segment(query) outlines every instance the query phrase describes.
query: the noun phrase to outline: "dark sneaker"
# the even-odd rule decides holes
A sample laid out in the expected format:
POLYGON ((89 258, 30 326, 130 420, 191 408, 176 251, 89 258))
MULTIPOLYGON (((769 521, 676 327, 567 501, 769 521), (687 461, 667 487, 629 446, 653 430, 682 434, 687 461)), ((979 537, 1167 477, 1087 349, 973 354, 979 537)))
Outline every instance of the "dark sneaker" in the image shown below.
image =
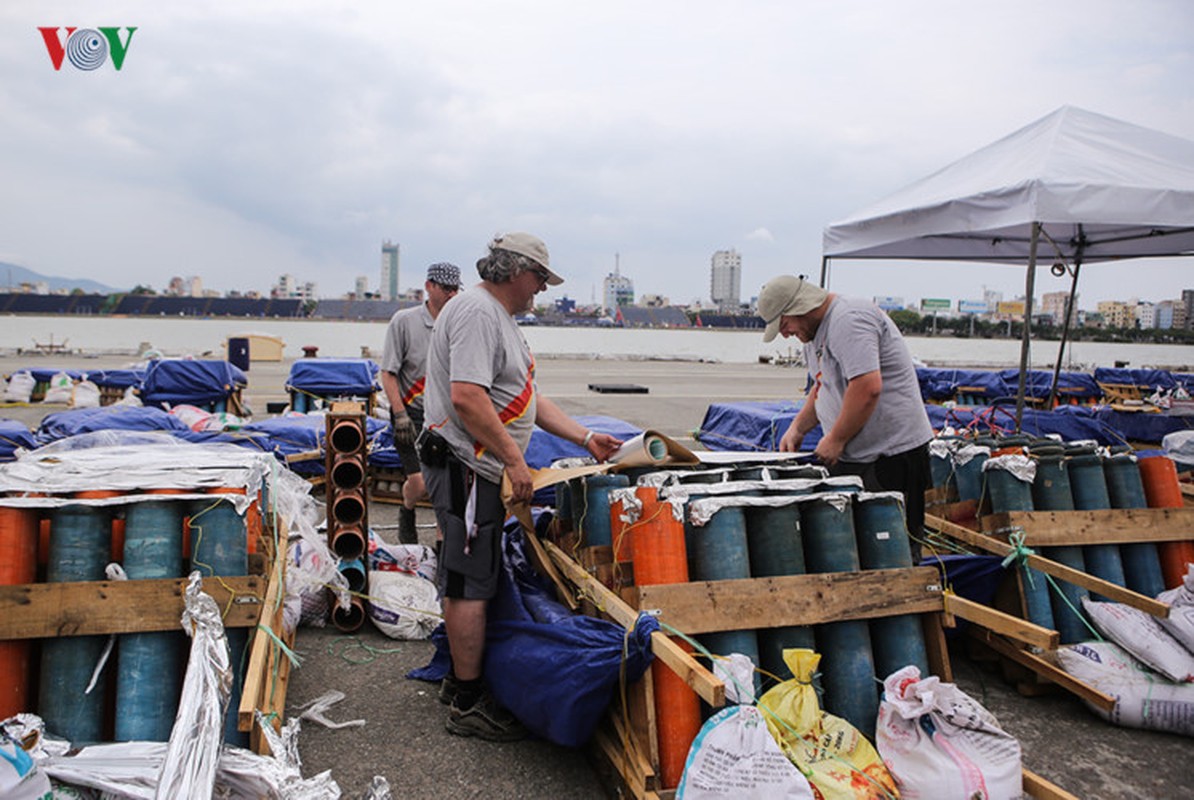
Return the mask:
POLYGON ((460 682, 450 673, 442 679, 438 695, 439 702, 449 706, 453 704, 460 690, 460 682))
POLYGON ((450 708, 445 727, 450 733, 461 736, 474 736, 488 741, 501 742, 515 741, 527 737, 528 731, 508 710, 499 706, 489 692, 485 692, 470 709, 462 711, 454 703, 450 708))

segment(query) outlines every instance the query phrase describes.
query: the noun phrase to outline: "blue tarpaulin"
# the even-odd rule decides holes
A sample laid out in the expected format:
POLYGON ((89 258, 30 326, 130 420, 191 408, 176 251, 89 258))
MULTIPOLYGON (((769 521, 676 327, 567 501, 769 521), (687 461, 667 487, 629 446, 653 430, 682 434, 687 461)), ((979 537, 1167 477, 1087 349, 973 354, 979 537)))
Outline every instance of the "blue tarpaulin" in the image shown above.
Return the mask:
POLYGON ((148 366, 141 391, 144 404, 157 406, 164 403, 170 406, 183 404, 202 405, 227 400, 233 390, 247 386, 247 379, 243 371, 226 361, 210 360, 155 360, 148 366))
POLYGON ((15 458, 14 453, 17 448, 34 449, 37 445, 34 435, 24 423, 13 419, 0 419, 0 461, 10 461, 15 458))
POLYGON ((1143 390, 1154 391, 1158 388, 1165 389, 1171 389, 1176 386, 1177 382, 1172 374, 1165 370, 1145 369, 1111 368, 1100 367, 1094 370, 1094 379, 1099 383, 1123 385, 1133 385, 1143 390))
POLYGON ((294 389, 322 397, 342 396, 347 397, 367 396, 380 389, 377 378, 379 371, 378 365, 370 359, 334 359, 304 358, 293 362, 286 384, 286 390, 294 389))
MULTIPOLYGON (((1090 374, 1078 372, 1060 372, 1058 376, 1057 393, 1062 400, 1072 397, 1083 399, 1096 399, 1102 396, 1102 389, 1090 374)), ((1025 393, 1027 397, 1045 399, 1049 397, 1053 381, 1053 372, 1044 370, 1032 370, 1027 372, 1025 393)), ((1001 379, 1008 388, 1007 395, 1015 395, 1018 391, 1019 369, 1007 369, 1000 373, 1001 379)))
MULTIPOLYGON (((652 661, 651 636, 660 626, 651 615, 641 614, 629 636, 622 627, 611 622, 571 612, 553 598, 553 594, 528 563, 524 551, 524 537, 516 521, 508 521, 503 539, 503 565, 497 595, 490 604, 486 636, 484 676, 496 700, 511 711, 532 733, 559 745, 577 748, 587 742, 610 703, 624 671, 626 683, 637 681, 652 661)), ((407 676, 436 681, 447 673, 446 640, 442 635, 433 637, 438 650, 430 665, 407 676)), ((542 514, 536 524, 541 527, 551 516, 542 514)))
POLYGON ((967 390, 966 393, 993 399, 1009 395, 1008 387, 1000 373, 991 371, 977 370, 965 370, 921 367, 916 369, 923 400, 944 400, 954 398, 960 388, 967 390))
POLYGON ((178 418, 158 408, 112 405, 107 407, 66 410, 46 415, 36 433, 38 446, 79 434, 105 430, 189 432, 189 428, 178 418))
POLYGON ((143 369, 114 369, 89 371, 86 378, 100 387, 125 389, 131 386, 139 386, 143 383, 147 370, 143 369))
POLYGON ((21 368, 13 372, 28 372, 33 378, 36 383, 46 383, 50 382, 53 376, 61 372, 66 374, 74 381, 80 380, 84 377, 85 373, 79 370, 72 369, 30 368, 21 368))
MULTIPOLYGON (((803 404, 786 401, 752 401, 710 404, 696 437, 707 449, 719 451, 778 452, 780 440, 803 404)), ((800 449, 810 451, 814 449, 822 434, 819 424, 806 436, 800 449)))
MULTIPOLYGON (((326 432, 326 417, 321 414, 300 415, 296 414, 266 419, 246 425, 240 430, 245 433, 265 436, 269 444, 267 448, 283 459, 287 456, 311 451, 322 450, 326 432)), ((289 464, 292 470, 301 475, 320 475, 324 473, 324 459, 321 457, 289 464)), ((387 424, 373 417, 366 417, 366 438, 372 441, 387 424)))

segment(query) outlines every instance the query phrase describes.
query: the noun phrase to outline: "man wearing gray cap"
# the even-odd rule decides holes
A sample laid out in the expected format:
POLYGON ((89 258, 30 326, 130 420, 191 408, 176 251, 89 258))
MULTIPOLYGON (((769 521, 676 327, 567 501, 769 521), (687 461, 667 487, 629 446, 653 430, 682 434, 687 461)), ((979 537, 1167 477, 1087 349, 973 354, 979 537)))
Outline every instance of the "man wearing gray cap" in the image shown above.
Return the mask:
POLYGON ((428 266, 424 288, 426 299, 422 305, 396 311, 388 324, 383 351, 380 380, 390 407, 390 417, 394 443, 406 479, 403 484, 404 506, 399 513, 399 543, 417 544, 414 507, 417 501, 426 495, 419 462, 414 446, 417 435, 423 424, 423 401, 427 351, 434 322, 445 305, 460 289, 460 270, 455 264, 440 262, 428 266))
POLYGON ((824 433, 814 452, 833 474, 859 475, 869 491, 903 491, 909 533, 913 538, 913 555, 918 557, 924 518, 924 493, 931 481, 928 444, 933 435, 923 404, 913 361, 901 334, 888 315, 868 300, 838 296, 795 276, 779 276, 763 286, 758 299, 758 314, 766 321, 765 343, 778 335, 795 336, 805 345, 806 362, 814 383, 808 398, 781 439, 780 451, 798 452, 805 436, 820 422, 824 433))
POLYGON ((531 309, 537 293, 564 281, 551 269, 547 248, 541 240, 527 233, 510 233, 491 240, 487 255, 476 263, 482 282, 457 295, 437 320, 428 351, 425 429, 419 441, 426 482, 443 536, 439 580, 452 669, 440 688, 440 700, 450 705, 446 727, 452 733, 502 742, 523 737, 527 732, 510 711, 499 706, 484 684, 482 673, 488 603, 496 594, 501 562, 501 535, 506 513, 501 496, 502 473, 510 480, 514 503, 530 502, 533 493, 532 476, 524 458, 534 425, 581 446, 600 461, 609 458, 622 443, 615 437, 586 429, 538 392, 535 380, 535 361, 514 317, 531 309))

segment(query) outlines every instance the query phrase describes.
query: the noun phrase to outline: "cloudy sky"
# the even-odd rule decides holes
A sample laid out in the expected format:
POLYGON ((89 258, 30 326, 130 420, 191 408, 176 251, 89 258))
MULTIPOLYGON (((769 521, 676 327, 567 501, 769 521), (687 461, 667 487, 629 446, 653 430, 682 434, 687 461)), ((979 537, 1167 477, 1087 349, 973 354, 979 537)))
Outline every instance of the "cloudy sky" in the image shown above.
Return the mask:
MULTIPOLYGON (((552 292, 589 301, 618 260, 639 293, 661 293, 678 303, 708 296, 711 253, 733 247, 743 255, 743 295, 782 272, 817 274, 823 228, 1067 103, 1194 140, 1194 5, 1183 1, 1061 0, 1054 2, 828 2, 671 0, 359 2, 274 0, 164 2, 5 0, 0 12, 0 258, 51 276, 90 277, 123 289, 143 283, 161 290, 172 276, 200 275, 208 288, 266 291, 282 272, 318 284, 320 295, 341 296, 361 274, 377 287, 382 239, 400 243, 403 287, 419 285, 425 264, 446 259, 470 268, 497 231, 525 229, 544 237, 567 284, 552 292), (38 27, 137 26, 122 68, 54 68, 38 27)), ((980 296, 983 286, 1013 295, 1024 287, 1017 267, 850 262, 834 269, 832 288, 851 294, 962 298, 980 296)), ((1093 266, 1084 271, 1081 306, 1127 294, 1159 301, 1194 285, 1190 264, 1170 261, 1093 266)), ((1062 280, 1044 277, 1038 290, 1064 289, 1062 280)))

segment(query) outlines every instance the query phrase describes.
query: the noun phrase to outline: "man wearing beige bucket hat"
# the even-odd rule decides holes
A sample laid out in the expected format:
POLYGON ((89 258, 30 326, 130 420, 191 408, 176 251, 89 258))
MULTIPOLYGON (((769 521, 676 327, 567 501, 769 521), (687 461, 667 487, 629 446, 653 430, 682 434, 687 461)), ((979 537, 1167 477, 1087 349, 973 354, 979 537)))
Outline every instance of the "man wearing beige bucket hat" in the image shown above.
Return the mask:
POLYGON ((820 423, 824 433, 814 453, 835 474, 859 475, 869 491, 903 491, 909 532, 914 539, 913 553, 920 552, 915 540, 923 532, 924 492, 931 483, 928 444, 933 434, 923 404, 911 355, 897 327, 883 311, 866 299, 841 297, 798 277, 784 275, 767 282, 760 292, 757 308, 766 325, 764 341, 795 336, 805 345, 806 362, 814 383, 806 401, 779 442, 781 451, 798 452, 806 434, 820 423))

